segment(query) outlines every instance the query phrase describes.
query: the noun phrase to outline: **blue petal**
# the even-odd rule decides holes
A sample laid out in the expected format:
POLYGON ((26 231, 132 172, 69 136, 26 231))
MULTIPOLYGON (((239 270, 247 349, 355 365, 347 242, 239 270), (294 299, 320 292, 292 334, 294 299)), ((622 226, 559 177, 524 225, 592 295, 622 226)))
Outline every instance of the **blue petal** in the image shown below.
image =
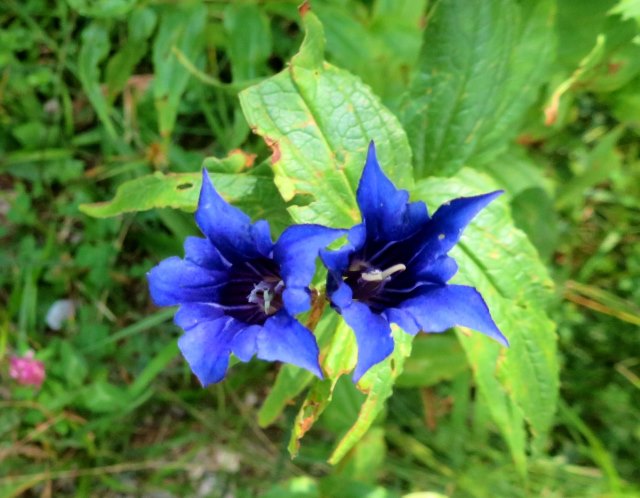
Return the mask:
POLYGON ((347 241, 340 249, 332 250, 320 249, 320 255, 321 259, 326 268, 331 272, 340 275, 348 268, 351 255, 362 248, 366 241, 366 229, 364 224, 358 224, 351 228, 347 233, 347 241))
POLYGON ((231 345, 231 350, 241 361, 246 362, 250 361, 257 351, 257 339, 259 334, 263 327, 259 325, 251 325, 243 329, 235 336, 231 345))
POLYGON ((467 327, 478 331, 494 339, 507 347, 509 342, 500 331, 493 320, 487 306, 479 292, 472 287, 457 285, 446 285, 444 286, 431 286, 423 287, 419 296, 407 300, 400 304, 399 308, 403 311, 410 314, 425 332, 442 332, 457 325, 467 327))
POLYGON ((227 282, 227 273, 204 268, 190 261, 181 259, 177 257, 172 257, 163 261, 147 274, 151 296, 155 304, 159 306, 170 306, 190 302, 213 302, 217 300, 221 289, 227 282))
POLYGON ((458 266, 455 260, 449 256, 445 255, 441 255, 434 260, 433 255, 424 251, 411 261, 411 265, 406 271, 411 273, 416 281, 424 281, 436 284, 446 284, 457 272, 458 266))
POLYGON ((174 317, 174 323, 181 328, 186 331, 205 321, 211 321, 222 317, 225 313, 218 307, 203 303, 187 303, 181 305, 174 317))
POLYGON ((348 285, 341 281, 341 283, 337 286, 336 290, 330 293, 330 298, 332 303, 340 309, 344 308, 348 306, 352 303, 353 294, 351 289, 348 285))
POLYGON ((185 254, 186 259, 202 267, 212 270, 222 271, 229 267, 229 263, 223 258, 213 244, 207 238, 191 237, 187 237, 184 244, 185 254))
POLYGON ((398 190, 385 175, 377 161, 374 142, 371 142, 361 179, 356 193, 358 202, 367 231, 367 239, 392 240, 404 239, 422 227, 429 219, 427 209, 424 203, 418 202, 409 204, 409 193, 404 190, 398 190))
POLYGON ((252 237, 256 248, 261 255, 270 259, 274 245, 271 236, 269 223, 265 220, 258 220, 251 228, 252 237))
POLYGON ((354 331, 358 347, 358 360, 352 380, 356 382, 373 366, 382 361, 391 354, 394 348, 394 343, 389 322, 381 315, 372 312, 367 305, 353 300, 349 306, 343 307, 340 311, 346 322, 354 331))
POLYGON ((431 222, 433 230, 438 233, 438 238, 441 239, 441 251, 444 253, 449 251, 458 241, 464 229, 477 214, 481 210, 492 201, 504 192, 501 190, 477 196, 471 197, 463 197, 452 200, 440 206, 434 215, 431 222), (439 236, 444 234, 444 238, 439 236))
POLYGON ((255 231, 249 217, 239 209, 228 204, 217 192, 213 186, 206 170, 203 170, 203 178, 198 207, 195 214, 196 222, 201 230, 220 252, 224 258, 233 263, 240 262, 259 257, 260 253, 256 246, 255 231))
POLYGON ((257 338, 257 357, 264 360, 286 362, 304 368, 322 379, 323 375, 319 363, 319 349, 313 333, 284 311, 280 311, 266 321, 257 338))
POLYGON ((178 344, 183 355, 189 364, 193 372, 204 386, 221 381, 224 377, 228 366, 231 349, 230 345, 241 326, 234 318, 223 316, 215 320, 202 322, 191 328, 179 339, 178 344))
POLYGON ((402 309, 392 308, 388 308, 382 313, 390 323, 395 323, 405 332, 409 334, 414 335, 420 332, 421 328, 414 318, 412 314, 402 309))
POLYGON ((447 253, 459 240, 464 229, 480 210, 504 192, 496 191, 491 193, 473 197, 463 197, 452 200, 444 204, 437 210, 428 224, 421 241, 417 243, 422 247, 412 258, 411 262, 420 257, 427 261, 430 256, 434 259, 443 254, 447 253))
POLYGON ((296 225, 288 228, 284 231, 274 247, 274 259, 280 266, 281 275, 285 284, 284 300, 285 306, 290 313, 295 314, 308 310, 311 306, 309 294, 307 288, 311 282, 316 269, 316 261, 319 251, 345 233, 345 230, 339 230, 317 225, 296 225))
POLYGON ((292 315, 295 315, 307 311, 311 306, 311 293, 308 289, 298 288, 285 288, 282 295, 285 309, 292 315))

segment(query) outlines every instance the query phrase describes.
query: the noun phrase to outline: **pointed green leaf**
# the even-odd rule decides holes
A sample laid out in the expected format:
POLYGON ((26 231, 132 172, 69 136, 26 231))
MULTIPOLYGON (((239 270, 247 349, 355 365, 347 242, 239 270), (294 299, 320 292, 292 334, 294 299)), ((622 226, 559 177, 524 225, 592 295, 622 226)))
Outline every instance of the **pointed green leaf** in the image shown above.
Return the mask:
MULTIPOLYGON (((81 211, 91 216, 104 218, 130 212, 144 211, 156 208, 171 208, 192 211, 196 208, 203 175, 199 173, 166 174, 159 172, 122 183, 118 188, 115 196, 111 201, 80 205, 81 211)), ((229 201, 237 200, 244 195, 248 195, 255 186, 257 179, 252 177, 220 174, 212 174, 212 180, 229 201), (232 192, 230 197, 228 191, 232 192)))
POLYGON ((124 89, 134 72, 137 65, 147 52, 148 48, 147 40, 151 35, 155 27, 157 20, 157 16, 154 10, 148 7, 134 10, 129 16, 128 31, 128 39, 110 59, 106 66, 105 75, 105 82, 108 88, 111 101, 124 89))
POLYGON ((172 49, 176 47, 189 61, 197 61, 204 48, 204 33, 207 20, 207 8, 203 5, 191 4, 165 6, 162 11, 157 35, 154 42, 152 56, 154 68, 154 77, 153 88, 156 108, 158 113, 158 127, 162 137, 167 138, 172 134, 175 123, 181 98, 187 86, 191 74, 183 68, 172 49))
POLYGON ((382 105, 377 97, 358 78, 323 61, 324 39, 322 26, 313 12, 307 12, 303 18, 306 34, 302 47, 287 69, 257 85, 240 92, 242 109, 252 129, 264 138, 273 151, 272 160, 276 184, 286 202, 297 196, 310 200, 307 205, 288 207, 295 222, 310 222, 342 227, 348 227, 359 221, 360 217, 355 200, 355 191, 362 169, 369 141, 373 139, 377 145, 380 162, 393 180, 405 188, 411 184, 411 154, 407 139, 397 119, 382 105))
POLYGON ((106 98, 101 89, 101 78, 99 65, 109 53, 110 45, 108 28, 95 20, 82 33, 82 43, 78 60, 78 75, 85 92, 110 138, 115 140, 118 136, 110 117, 111 109, 106 98))
POLYGON ((240 3, 230 3, 225 10, 223 20, 225 30, 228 34, 228 51, 231 62, 231 68, 234 82, 250 80, 261 76, 265 73, 267 61, 272 52, 269 20, 264 11, 255 4, 238 2, 240 3))
POLYGON ((444 0, 434 5, 434 12, 425 31, 419 69, 405 103, 403 119, 413 150, 417 175, 423 177, 430 174, 452 175, 473 156, 475 162, 492 160, 514 136, 524 113, 533 102, 551 62, 554 40, 552 28, 553 4, 551 0, 521 4, 511 0, 444 0))
MULTIPOLYGON (((113 199, 109 201, 81 205, 80 210, 88 215, 100 218, 110 217, 129 212, 136 212, 159 208, 169 208, 196 211, 202 178, 201 173, 165 174, 157 171, 156 173, 128 181, 119 186, 113 199)), ((274 185, 269 167, 264 164, 242 173, 211 172, 210 177, 215 187, 227 201, 241 208, 255 219, 268 219, 277 234, 290 222, 284 203, 274 185)), ((234 168, 234 158, 240 154, 221 160, 212 157, 204 161, 204 166, 222 170, 234 168)))

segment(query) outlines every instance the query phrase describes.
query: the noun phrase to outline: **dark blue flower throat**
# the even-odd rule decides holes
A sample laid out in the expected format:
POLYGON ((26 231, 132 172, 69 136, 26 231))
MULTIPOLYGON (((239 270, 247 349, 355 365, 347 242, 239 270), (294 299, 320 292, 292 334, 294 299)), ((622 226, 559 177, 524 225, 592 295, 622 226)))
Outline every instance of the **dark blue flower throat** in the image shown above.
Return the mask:
POLYGON ((371 258, 366 256, 365 251, 361 251, 355 254, 350 258, 349 267, 343 274, 343 281, 351 288, 354 300, 364 303, 375 313, 380 313, 387 308, 398 304, 407 297, 407 292, 411 292, 412 279, 405 274, 406 266, 394 251, 390 251, 389 244, 379 244, 380 248, 377 252, 375 247, 366 247, 372 254, 371 258))
POLYGON ((285 286, 281 276, 279 267, 276 262, 267 258, 260 258, 234 264, 229 270, 229 280, 221 293, 220 304, 224 306, 228 315, 251 325, 263 325, 268 318, 283 308, 282 294, 285 286))

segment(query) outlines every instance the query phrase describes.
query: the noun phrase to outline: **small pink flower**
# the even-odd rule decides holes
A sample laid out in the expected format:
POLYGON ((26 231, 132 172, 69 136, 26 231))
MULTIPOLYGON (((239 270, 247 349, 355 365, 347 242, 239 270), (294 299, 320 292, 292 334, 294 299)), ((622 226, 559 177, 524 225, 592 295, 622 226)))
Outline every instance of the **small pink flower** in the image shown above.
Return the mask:
POLYGON ((38 360, 34 359, 33 351, 28 351, 23 357, 11 356, 10 361, 9 375, 21 385, 32 385, 39 388, 42 384, 46 376, 44 363, 38 360))

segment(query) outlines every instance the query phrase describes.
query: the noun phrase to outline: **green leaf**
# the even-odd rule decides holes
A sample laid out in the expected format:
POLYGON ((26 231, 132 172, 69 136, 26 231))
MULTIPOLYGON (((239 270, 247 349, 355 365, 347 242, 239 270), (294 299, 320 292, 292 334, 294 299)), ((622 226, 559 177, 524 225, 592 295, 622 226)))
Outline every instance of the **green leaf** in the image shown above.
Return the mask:
POLYGON ((552 27, 553 3, 549 0, 521 4, 511 0, 444 0, 437 3, 424 35, 424 41, 418 72, 406 99, 402 118, 414 152, 416 175, 422 177, 432 174, 452 175, 473 157, 475 162, 486 162, 499 154, 517 132, 522 117, 535 98, 550 65, 554 43, 552 27))
POLYGON ((164 348, 157 352, 151 360, 147 363, 145 367, 136 377, 134 382, 128 387, 129 395, 131 399, 141 396, 151 383, 167 366, 179 353, 177 341, 171 339, 164 348))
POLYGON ((374 3, 373 9, 368 9, 358 5, 341 5, 333 3, 317 3, 312 6, 325 27, 327 38, 327 52, 331 61, 361 77, 386 104, 397 104, 409 84, 411 72, 417 61, 421 43, 422 28, 421 24, 426 4, 426 0, 381 0, 374 3))
POLYGON ((88 374, 88 368, 86 358, 73 347, 71 343, 67 342, 60 342, 60 358, 64 366, 64 375, 68 385, 74 387, 80 387, 84 382, 88 374))
POLYGON ((265 73, 267 60, 271 54, 271 37, 269 20, 263 11, 257 5, 250 3, 230 3, 225 10, 223 20, 225 29, 228 34, 228 52, 231 63, 232 74, 234 82, 249 80, 257 78, 265 73))
MULTIPOLYGON (((336 477, 338 482, 348 480, 374 484, 378 480, 380 471, 384 470, 386 453, 385 436, 385 430, 381 427, 374 427, 366 433, 364 437, 356 444, 350 457, 345 460, 336 477)), ((334 497, 340 493, 333 493, 334 497)))
MULTIPOLYGON (((112 217, 129 212, 136 212, 159 208, 169 208, 196 211, 202 178, 201 173, 165 174, 157 171, 156 173, 128 181, 119 186, 114 197, 111 201, 80 205, 79 210, 88 215, 100 218, 112 217)), ((244 173, 230 172, 219 173, 211 172, 210 177, 216 189, 226 200, 242 209, 255 219, 268 219, 276 233, 280 233, 290 222, 284 204, 274 185, 269 166, 263 164, 244 173)), ((204 165, 213 169, 233 171, 237 166, 238 157, 242 162, 246 156, 242 154, 234 154, 225 159, 209 158, 204 161, 204 165)))
POLYGON ((411 154, 407 139, 397 119, 383 107, 378 98, 358 78, 323 61, 324 39, 322 26, 313 12, 307 12, 303 18, 306 34, 302 47, 287 69, 257 85, 244 90, 239 96, 244 114, 255 132, 263 137, 273 151, 272 160, 276 184, 286 202, 298 196, 309 201, 306 205, 289 206, 289 210, 295 222, 310 222, 348 228, 361 219, 355 201, 355 189, 361 173, 369 140, 375 140, 381 164, 392 179, 402 186, 411 186, 410 160, 411 154))
POLYGON ((152 56, 154 68, 154 80, 153 87, 156 107, 158 114, 158 125, 161 136, 166 139, 171 135, 174 127, 181 98, 186 89, 191 74, 184 69, 173 51, 174 46, 189 60, 196 61, 204 50, 204 35, 207 18, 207 10, 205 5, 187 4, 167 6, 162 12, 160 19, 159 30, 154 42, 152 56))
POLYGON ((306 477, 297 477, 292 479, 285 483, 276 485, 263 494, 263 498, 321 498, 320 491, 315 481, 312 478, 304 476, 306 477))
POLYGON ((638 24, 623 16, 607 15, 620 11, 611 8, 614 2, 606 1, 576 3, 572 2, 558 2, 558 20, 556 29, 558 34, 558 66, 560 73, 565 79, 553 93, 552 102, 557 107, 558 96, 570 89, 579 92, 611 92, 627 86, 640 72, 640 46, 638 42, 638 24))
POLYGON ((130 402, 127 390, 104 380, 99 380, 86 387, 80 392, 80 402, 84 408, 95 413, 112 413, 124 410, 130 402))
POLYGON ((537 157, 535 161, 523 146, 514 145, 501 155, 494 161, 483 165, 480 170, 488 174, 496 183, 499 187, 507 192, 507 195, 516 196, 527 189, 538 188, 544 188, 550 195, 555 190, 555 183, 544 175, 544 163, 540 163, 537 157), (504 163, 510 165, 510 167, 503 167, 504 163))
POLYGON ((544 175, 543 164, 539 164, 539 157, 535 160, 528 154, 524 147, 513 145, 503 154, 490 163, 484 164, 481 170, 489 174, 499 187, 507 192, 506 196, 511 196, 511 205, 514 221, 517 227, 523 230, 538 250, 543 260, 547 261, 555 249, 558 236, 558 218, 551 198, 555 190, 555 184, 544 175), (506 163, 510 167, 503 167, 506 163))
MULTIPOLYGON (((192 211, 196 209, 202 178, 202 174, 198 173, 166 174, 159 172, 122 183, 118 188, 115 196, 111 201, 88 204, 82 204, 79 209, 87 215, 103 218, 114 216, 129 212, 135 212, 158 208, 171 208, 192 211)), ((254 187, 257 179, 244 176, 236 179, 236 175, 223 175, 211 175, 214 183, 223 193, 231 189, 234 194, 233 198, 226 197, 231 201, 249 193, 254 187)))
MULTIPOLYGON (((513 460, 520 475, 526 475, 527 468, 525 420, 523 410, 512 400, 499 380, 496 373, 496 365, 503 360, 499 346, 493 343, 487 338, 475 333, 464 334, 459 332, 458 337, 472 366, 475 383, 493 421, 504 438, 511 453, 513 460)), ((502 322, 498 320, 495 301, 486 300, 498 325, 502 327, 502 322)))
POLYGON ((357 384, 358 389, 366 393, 367 397, 361 407, 357 420, 338 443, 328 461, 334 465, 341 461, 344 457, 364 436, 372 425, 378 415, 382 412, 386 401, 391 395, 396 379, 402 372, 406 357, 410 355, 413 337, 394 327, 393 332, 395 347, 394 351, 390 357, 370 369, 357 384))
POLYGON ((403 371, 395 384, 399 387, 425 387, 435 385, 445 380, 450 380, 469 369, 464 351, 454 336, 450 334, 435 334, 431 335, 421 334, 414 341, 411 356, 406 360, 403 371))
POLYGON ((70 7, 83 16, 97 18, 114 18, 119 19, 126 15, 136 4, 139 0, 101 0, 99 3, 91 0, 66 0, 70 7))
POLYGON ((584 197, 585 191, 599 183, 609 179, 612 175, 621 168, 622 162, 621 153, 615 148, 624 130, 624 126, 618 126, 603 136, 596 145, 585 157, 581 158, 580 171, 569 181, 562 185, 557 196, 556 204, 559 209, 566 209, 572 207, 582 206, 585 201, 584 197))
POLYGON ((633 19, 640 23, 640 0, 619 0, 617 4, 608 12, 611 14, 617 14, 621 15, 623 19, 633 19))
MULTIPOLYGON (((524 473, 525 451, 525 435, 522 419, 526 420, 531 434, 533 450, 540 451, 552 423, 558 395, 558 371, 555 326, 546 314, 545 310, 552 296, 552 283, 535 250, 524 234, 513 226, 506 199, 498 199, 485 208, 466 230, 460 242, 451 252, 460 268, 453 282, 471 285, 478 289, 485 299, 496 322, 511 343, 507 350, 480 334, 461 331, 458 335, 472 367, 480 393, 487 401, 492 417, 508 443, 520 471, 524 473)), ((462 169, 454 178, 446 179, 436 178, 420 181, 413 193, 416 197, 427 201, 433 208, 452 198, 494 190, 495 186, 488 178, 469 169, 462 169)))
POLYGON ((110 58, 105 71, 105 81, 109 90, 109 95, 112 100, 123 90, 133 73, 137 65, 147 52, 148 46, 147 41, 151 34, 155 26, 157 19, 155 11, 149 8, 137 9, 131 14, 128 26, 128 38, 127 43, 123 44, 119 50, 110 58))
POLYGON ((544 189, 538 187, 533 187, 524 190, 513 198, 512 203, 513 216, 516 226, 524 231, 537 249, 542 259, 548 261, 556 248, 559 233, 558 228, 558 217, 551 199, 544 189))
POLYGON ((107 57, 110 49, 109 34, 107 29, 104 25, 97 22, 93 22, 82 31, 82 43, 78 59, 78 76, 88 98, 111 139, 117 139, 117 134, 110 117, 110 107, 101 89, 100 82, 100 74, 99 65, 101 61, 107 57))
POLYGON ((258 424, 262 427, 266 427, 272 424, 284 410, 289 402, 301 393, 312 381, 315 376, 309 372, 289 364, 284 364, 280 370, 273 386, 258 413, 258 424))
POLYGON ((604 35, 598 35, 595 44, 592 49, 580 62, 578 66, 572 74, 558 85, 551 95, 544 111, 545 115, 545 124, 550 125, 556 123, 561 97, 567 92, 587 74, 595 68, 602 60, 605 55, 605 45, 606 39, 604 35))

